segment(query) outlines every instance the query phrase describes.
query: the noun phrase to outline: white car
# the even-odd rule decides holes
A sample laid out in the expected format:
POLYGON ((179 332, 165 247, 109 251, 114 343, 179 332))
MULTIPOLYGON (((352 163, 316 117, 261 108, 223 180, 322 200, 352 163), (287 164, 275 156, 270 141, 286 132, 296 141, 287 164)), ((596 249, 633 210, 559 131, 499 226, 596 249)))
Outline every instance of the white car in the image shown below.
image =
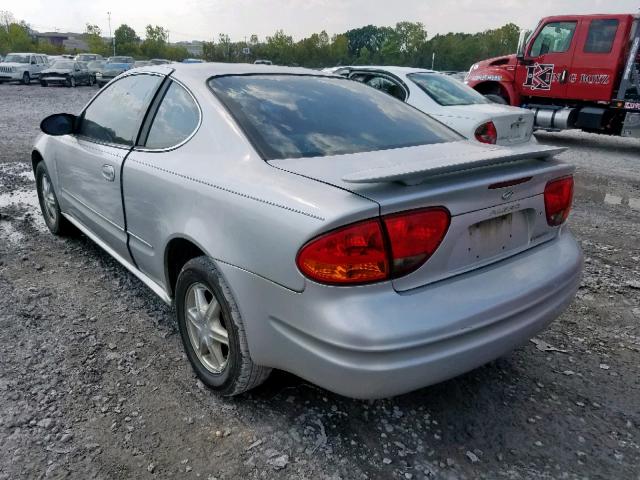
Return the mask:
POLYGON ((31 80, 39 78, 41 71, 48 67, 48 60, 46 55, 33 53, 9 53, 0 64, 0 82, 13 81, 18 81, 26 85, 32 82, 31 80))
POLYGON ((338 69, 335 73, 366 84, 383 91, 411 105, 435 118, 467 138, 484 143, 512 146, 530 143, 537 143, 533 136, 534 114, 529 110, 494 103, 469 87, 447 75, 432 70, 404 67, 354 66, 338 69))

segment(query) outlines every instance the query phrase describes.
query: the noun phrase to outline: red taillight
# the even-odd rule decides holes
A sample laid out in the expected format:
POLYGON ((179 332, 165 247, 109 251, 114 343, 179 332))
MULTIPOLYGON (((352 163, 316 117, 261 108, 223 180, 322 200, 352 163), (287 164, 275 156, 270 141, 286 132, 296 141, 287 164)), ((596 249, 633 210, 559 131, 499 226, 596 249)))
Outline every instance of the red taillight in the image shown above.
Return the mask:
POLYGON ((497 132, 494 122, 490 121, 483 124, 478 127, 475 132, 475 137, 479 142, 489 144, 496 144, 497 140, 497 132))
POLYGON ((384 225, 376 218, 344 227, 320 236, 306 244, 300 251, 297 258, 297 264, 302 273, 313 280, 324 284, 349 285, 368 283, 385 280, 407 274, 421 266, 437 249, 448 229, 451 217, 446 209, 438 207, 393 214, 381 218, 384 225))
POLYGON ((449 226, 450 220, 449 212, 443 208, 432 208, 389 215, 383 218, 384 223, 387 230, 391 248, 393 270, 394 276, 404 275, 418 268, 433 254, 440 244, 449 226))
POLYGON ((544 194, 545 209, 548 225, 555 226, 562 224, 568 217, 572 203, 573 195, 573 177, 567 177, 548 182, 545 187, 544 194))
POLYGON ((390 268, 381 226, 380 220, 369 220, 335 230, 319 237, 305 245, 298 254, 297 264, 302 273, 312 279, 321 283, 338 284, 349 284, 368 283, 389 278, 390 268))

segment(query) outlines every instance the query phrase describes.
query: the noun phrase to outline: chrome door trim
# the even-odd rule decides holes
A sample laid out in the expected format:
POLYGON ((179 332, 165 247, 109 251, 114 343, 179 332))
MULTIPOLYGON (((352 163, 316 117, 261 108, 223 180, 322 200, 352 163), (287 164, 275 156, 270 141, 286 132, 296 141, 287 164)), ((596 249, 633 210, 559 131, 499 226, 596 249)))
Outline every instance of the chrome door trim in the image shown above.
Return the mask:
POLYGON ((129 235, 134 238, 140 242, 144 245, 151 249, 153 249, 153 246, 146 241, 144 240, 140 237, 132 233, 131 231, 127 230, 128 235, 129 235))
POLYGON ((83 233, 128 270, 148 287, 166 303, 167 305, 172 306, 172 299, 162 286, 159 285, 112 249, 78 220, 66 213, 62 212, 62 215, 67 219, 83 233))

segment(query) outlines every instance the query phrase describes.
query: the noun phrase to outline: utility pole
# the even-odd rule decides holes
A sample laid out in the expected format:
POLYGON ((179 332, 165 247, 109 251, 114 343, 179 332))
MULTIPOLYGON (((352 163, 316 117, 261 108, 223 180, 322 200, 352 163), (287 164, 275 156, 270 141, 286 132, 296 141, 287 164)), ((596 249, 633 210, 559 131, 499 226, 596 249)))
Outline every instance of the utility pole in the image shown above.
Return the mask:
POLYGON ((435 59, 436 55, 435 50, 432 54, 432 61, 431 70, 434 70, 435 63, 435 59))
POLYGON ((110 36, 112 40, 113 52, 113 56, 117 55, 116 54, 115 39, 116 38, 112 36, 111 23, 111 12, 107 12, 108 16, 109 32, 109 36, 110 36))

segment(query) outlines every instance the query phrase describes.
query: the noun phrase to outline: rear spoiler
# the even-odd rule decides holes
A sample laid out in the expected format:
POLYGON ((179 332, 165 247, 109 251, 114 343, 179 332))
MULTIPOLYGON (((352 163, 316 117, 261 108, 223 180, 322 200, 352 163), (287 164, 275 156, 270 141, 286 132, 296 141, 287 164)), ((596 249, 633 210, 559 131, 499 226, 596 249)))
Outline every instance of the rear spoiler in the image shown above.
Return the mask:
POLYGON ((341 177, 344 182, 358 184, 367 183, 399 182, 408 185, 419 184, 430 176, 461 171, 470 169, 527 159, 545 159, 561 153, 568 149, 534 144, 523 147, 519 147, 515 150, 499 146, 479 148, 473 151, 456 151, 453 155, 434 158, 426 158, 420 161, 404 162, 386 166, 353 172, 341 177))

